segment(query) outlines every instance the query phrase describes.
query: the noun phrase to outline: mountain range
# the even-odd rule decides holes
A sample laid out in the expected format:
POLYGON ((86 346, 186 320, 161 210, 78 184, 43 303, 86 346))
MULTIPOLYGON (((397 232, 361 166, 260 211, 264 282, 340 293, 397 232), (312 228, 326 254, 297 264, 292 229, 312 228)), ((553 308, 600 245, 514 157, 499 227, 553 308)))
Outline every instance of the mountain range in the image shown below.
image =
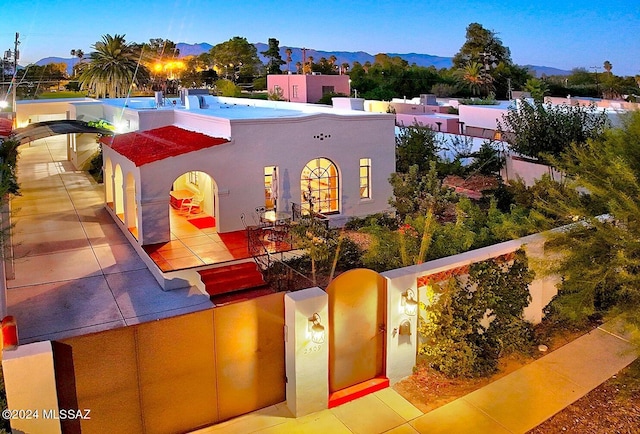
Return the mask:
MULTIPOLYGON (((306 58, 313 57, 316 62, 322 57, 329 58, 335 55, 337 64, 359 62, 363 64, 367 62, 374 63, 374 55, 361 51, 356 52, 336 51, 325 51, 296 47, 288 47, 284 46, 279 48, 282 59, 286 58, 286 49, 290 48, 292 52, 292 65, 303 59, 303 49, 306 51, 306 58)), ((437 69, 452 67, 452 57, 445 57, 426 54, 412 53, 385 53, 392 57, 399 56, 411 64, 424 67, 433 66, 437 69)), ((176 46, 179 50, 180 57, 202 54, 209 51, 213 46, 207 43, 190 44, 177 42, 176 46)), ((548 75, 570 75, 571 71, 564 70, 550 67, 533 65, 522 65, 537 76, 548 75)), ((68 71, 71 75, 73 66, 78 62, 77 58, 46 57, 38 61, 36 65, 45 65, 49 63, 66 63, 68 71)), ((268 45, 263 43, 255 43, 260 60, 265 64, 267 59, 260 53, 268 49, 268 45)))

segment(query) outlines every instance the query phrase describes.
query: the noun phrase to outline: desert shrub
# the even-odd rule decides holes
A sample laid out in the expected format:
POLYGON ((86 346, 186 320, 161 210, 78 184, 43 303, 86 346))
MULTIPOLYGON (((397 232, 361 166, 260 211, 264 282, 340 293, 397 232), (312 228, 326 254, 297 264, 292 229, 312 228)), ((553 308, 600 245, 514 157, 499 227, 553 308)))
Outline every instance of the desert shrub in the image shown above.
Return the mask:
POLYGON ((419 353, 431 367, 450 377, 471 377, 484 376, 495 372, 500 356, 519 351, 529 351, 534 341, 533 326, 522 319, 523 311, 530 301, 529 285, 535 274, 529 270, 526 256, 523 250, 517 250, 511 263, 489 260, 471 265, 468 278, 454 277, 444 282, 427 286, 427 299, 420 304, 421 315, 418 330, 420 336, 419 353))

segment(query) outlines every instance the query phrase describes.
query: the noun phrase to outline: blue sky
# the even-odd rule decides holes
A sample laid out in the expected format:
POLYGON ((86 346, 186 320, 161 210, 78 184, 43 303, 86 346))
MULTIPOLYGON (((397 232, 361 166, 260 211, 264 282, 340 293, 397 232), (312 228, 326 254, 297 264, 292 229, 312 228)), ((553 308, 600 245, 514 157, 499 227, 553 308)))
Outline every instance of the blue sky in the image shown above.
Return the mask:
POLYGON ((50 56, 69 57, 69 50, 76 48, 89 52, 93 44, 105 34, 125 34, 128 42, 144 42, 157 37, 185 43, 207 42, 213 45, 236 36, 246 37, 250 42, 267 42, 268 38, 275 37, 284 45, 331 51, 363 51, 373 54, 384 52, 428 54, 453 57, 465 41, 465 29, 469 23, 477 22, 496 33, 510 50, 515 63, 556 67, 563 69, 601 67, 606 59, 613 63, 613 72, 618 75, 640 75, 640 0, 578 1, 569 0, 507 1, 442 0, 426 1, 350 1, 324 0, 320 2, 303 0, 225 1, 179 0, 163 1, 87 1, 0 0, 2 19, 0 30, 0 48, 2 52, 13 47, 14 32, 20 32, 22 65, 50 56))

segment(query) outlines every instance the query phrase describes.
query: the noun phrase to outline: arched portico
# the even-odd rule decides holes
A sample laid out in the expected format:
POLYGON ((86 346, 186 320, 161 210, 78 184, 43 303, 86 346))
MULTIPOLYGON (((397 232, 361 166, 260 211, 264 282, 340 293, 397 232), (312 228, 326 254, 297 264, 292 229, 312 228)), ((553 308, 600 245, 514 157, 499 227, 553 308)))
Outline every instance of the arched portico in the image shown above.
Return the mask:
POLYGON ((113 210, 116 215, 120 220, 124 222, 124 207, 123 174, 121 166, 118 164, 116 164, 113 177, 113 210))
POLYGON ((197 219, 200 221, 195 225, 200 229, 205 229, 216 228, 216 219, 219 214, 218 191, 217 185, 213 177, 205 172, 199 171, 189 171, 182 174, 175 179, 172 184, 169 196, 170 200, 170 224, 173 232, 176 221, 197 219))

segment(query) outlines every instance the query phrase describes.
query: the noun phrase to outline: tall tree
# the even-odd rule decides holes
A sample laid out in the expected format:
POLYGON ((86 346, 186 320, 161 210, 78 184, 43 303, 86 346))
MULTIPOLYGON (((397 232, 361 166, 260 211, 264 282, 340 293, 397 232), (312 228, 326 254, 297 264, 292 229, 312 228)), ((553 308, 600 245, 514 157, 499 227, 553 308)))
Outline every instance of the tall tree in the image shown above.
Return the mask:
POLYGON ((466 40, 460 50, 453 58, 453 64, 455 68, 461 68, 470 62, 477 62, 484 65, 499 64, 499 63, 512 64, 511 57, 509 48, 504 46, 501 41, 497 36, 495 32, 487 30, 480 23, 470 23, 466 30, 466 40))
POLYGON ((612 68, 613 66, 610 61, 609 62, 608 60, 604 62, 603 66, 606 72, 610 75, 611 75, 612 68))
POLYGON ((432 129, 416 123, 410 126, 401 126, 396 137, 396 168, 399 173, 407 173, 412 165, 417 165, 420 173, 425 173, 429 170, 430 164, 438 159, 437 154, 442 148, 442 144, 437 135, 432 129))
POLYGON ((582 222, 566 227, 565 231, 555 231, 545 250, 562 254, 553 256, 552 272, 563 276, 556 301, 552 304, 552 308, 574 319, 583 319, 594 313, 601 314, 614 309, 626 314, 636 326, 640 326, 640 226, 638 218, 640 212, 640 112, 636 111, 622 117, 622 127, 609 130, 606 134, 581 146, 573 145, 554 164, 568 174, 566 184, 551 185, 538 197, 537 204, 560 219, 582 222))
POLYGON ((180 51, 174 42, 170 40, 161 38, 151 38, 148 43, 134 44, 139 49, 143 50, 143 60, 149 64, 152 64, 158 62, 164 62, 170 59, 176 59, 180 56, 180 51))
POLYGON ((285 52, 286 54, 287 73, 291 72, 290 65, 292 61, 292 49, 290 48, 286 48, 285 52))
MULTIPOLYGON (((280 67, 287 62, 282 60, 280 53, 279 42, 276 38, 269 38, 268 43, 268 49, 260 53, 268 59, 267 66, 267 74, 282 74, 280 67)), ((290 59, 290 54, 288 58, 290 59)))
POLYGON ((74 57, 74 61, 72 69, 73 71, 74 78, 77 74, 79 68, 79 64, 83 61, 85 53, 82 49, 73 49, 71 50, 70 51, 70 55, 74 57))
POLYGON ((149 74, 147 69, 139 63, 140 53, 133 45, 126 43, 125 35, 108 35, 103 35, 102 40, 95 43, 92 47, 95 51, 90 53, 88 62, 83 64, 82 70, 79 79, 82 88, 93 90, 97 97, 121 97, 127 95, 131 85, 143 83, 148 80, 149 74))
POLYGON ((257 75, 262 65, 258 57, 256 47, 248 42, 246 38, 236 36, 225 42, 218 44, 211 48, 210 53, 212 62, 218 73, 226 78, 238 80, 241 76, 244 79, 250 79, 257 75))
POLYGON ((505 47, 495 32, 486 29, 479 23, 470 23, 466 30, 466 40, 460 50, 453 58, 454 69, 460 69, 469 64, 478 63, 482 66, 484 73, 491 77, 492 86, 500 97, 508 96, 508 89, 525 85, 525 80, 531 76, 524 69, 513 65, 509 48, 505 47))
POLYGON ((498 123, 498 128, 513 150, 523 155, 547 161, 549 156, 558 156, 568 149, 572 143, 583 145, 587 140, 596 138, 603 134, 609 124, 608 115, 604 112, 599 111, 595 105, 587 106, 552 105, 539 102, 529 103, 525 100, 521 100, 517 106, 510 108, 498 123))

